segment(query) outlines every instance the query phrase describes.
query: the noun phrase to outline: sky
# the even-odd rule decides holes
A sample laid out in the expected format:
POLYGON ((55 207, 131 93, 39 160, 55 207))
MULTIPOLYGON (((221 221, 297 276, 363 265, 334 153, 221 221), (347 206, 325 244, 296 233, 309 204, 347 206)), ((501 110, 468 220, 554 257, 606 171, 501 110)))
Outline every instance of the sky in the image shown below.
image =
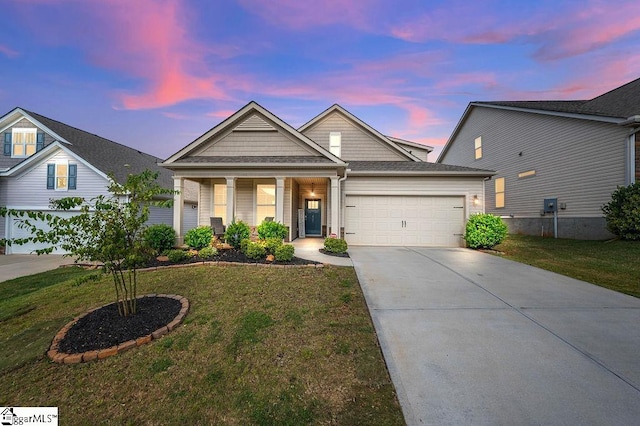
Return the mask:
POLYGON ((0 114, 21 107, 165 159, 253 100, 296 128, 337 103, 382 133, 435 147, 429 161, 434 161, 471 101, 589 99, 640 77, 640 1, 610 0, 465 1, 407 0, 1 0, 3 23, 0 30, 0 114))

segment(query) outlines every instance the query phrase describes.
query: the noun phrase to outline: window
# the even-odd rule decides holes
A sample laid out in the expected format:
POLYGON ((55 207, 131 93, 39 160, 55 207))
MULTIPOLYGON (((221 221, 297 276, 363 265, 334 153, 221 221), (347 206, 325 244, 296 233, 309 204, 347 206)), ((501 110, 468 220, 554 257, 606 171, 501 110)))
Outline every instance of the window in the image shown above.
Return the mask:
POLYGON ((482 157, 482 139, 481 137, 477 137, 475 140, 475 159, 481 159, 482 157))
POLYGON ((267 217, 275 217, 275 206, 276 202, 275 191, 276 193, 275 185, 271 184, 257 184, 256 203, 256 223, 260 223, 267 217))
POLYGON ((226 218, 227 202, 227 184, 214 184, 213 205, 213 217, 222 217, 223 224, 227 224, 226 218))
POLYGON ((495 181, 495 208, 504 208, 505 204, 505 178, 497 178, 495 181))
POLYGON ((338 157, 342 156, 341 155, 341 133, 339 132, 330 132, 330 152, 334 155, 338 157))
POLYGON ((518 178, 523 178, 537 175, 535 170, 528 170, 530 171, 523 172, 518 174, 518 178))
POLYGON ((77 164, 70 164, 65 160, 60 160, 55 163, 47 164, 47 189, 51 189, 63 191, 76 189, 77 179, 77 164))
POLYGON ((36 152, 41 150, 44 146, 44 133, 38 132, 36 128, 14 128, 9 132, 4 132, 4 148, 3 153, 5 156, 20 157, 27 157, 32 155, 36 152))

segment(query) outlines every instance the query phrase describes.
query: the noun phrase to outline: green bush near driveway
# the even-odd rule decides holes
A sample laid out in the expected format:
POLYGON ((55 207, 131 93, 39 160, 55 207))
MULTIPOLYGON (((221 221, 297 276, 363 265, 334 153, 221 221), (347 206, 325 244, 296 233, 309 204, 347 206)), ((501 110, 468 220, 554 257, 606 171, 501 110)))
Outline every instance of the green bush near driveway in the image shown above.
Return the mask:
POLYGON ((290 261, 294 258, 295 249, 293 245, 289 244, 283 244, 278 247, 275 251, 275 261, 290 261))
POLYGON ((490 249, 499 244, 507 237, 508 229, 504 222, 500 217, 490 214, 472 214, 467 222, 464 237, 469 248, 476 249, 490 249))
POLYGON ((625 187, 619 187, 612 195, 611 201, 604 206, 602 208, 609 231, 623 240, 640 240, 640 181, 625 187))
POLYGON ((347 243, 344 239, 328 237, 324 241, 324 249, 329 252, 334 253, 344 253, 347 251, 348 247, 347 243))

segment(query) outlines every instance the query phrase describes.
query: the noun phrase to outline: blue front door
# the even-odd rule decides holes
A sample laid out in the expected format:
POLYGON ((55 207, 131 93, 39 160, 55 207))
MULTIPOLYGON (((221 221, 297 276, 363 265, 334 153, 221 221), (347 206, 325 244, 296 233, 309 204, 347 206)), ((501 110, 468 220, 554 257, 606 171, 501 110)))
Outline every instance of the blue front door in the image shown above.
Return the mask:
POLYGON ((321 201, 317 200, 305 199, 305 231, 306 235, 313 236, 321 236, 321 209, 320 205, 321 201))

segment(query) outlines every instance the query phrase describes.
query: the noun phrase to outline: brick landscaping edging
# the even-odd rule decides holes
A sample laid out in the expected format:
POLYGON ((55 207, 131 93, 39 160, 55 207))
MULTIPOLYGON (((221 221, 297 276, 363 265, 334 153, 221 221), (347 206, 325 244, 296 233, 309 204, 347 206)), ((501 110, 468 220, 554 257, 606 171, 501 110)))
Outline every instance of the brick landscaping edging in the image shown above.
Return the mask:
POLYGON ((153 271, 168 268, 177 268, 201 266, 249 266, 273 268, 322 268, 326 265, 322 263, 312 264, 304 264, 300 265, 286 264, 260 263, 250 263, 226 261, 198 261, 200 262, 185 263, 181 264, 161 265, 138 269, 138 271, 153 271))
POLYGON ((140 337, 134 340, 130 340, 108 348, 104 349, 88 351, 83 353, 71 354, 59 352, 59 344, 64 338, 71 327, 82 318, 90 313, 109 305, 109 304, 94 308, 75 318, 63 327, 56 335, 53 340, 47 355, 53 362, 68 364, 73 364, 92 361, 106 358, 136 347, 146 344, 166 334, 176 328, 183 320, 189 309, 189 300, 182 296, 167 294, 150 294, 138 297, 138 299, 146 297, 160 297, 171 298, 180 301, 182 306, 177 316, 171 322, 148 335, 140 337))

